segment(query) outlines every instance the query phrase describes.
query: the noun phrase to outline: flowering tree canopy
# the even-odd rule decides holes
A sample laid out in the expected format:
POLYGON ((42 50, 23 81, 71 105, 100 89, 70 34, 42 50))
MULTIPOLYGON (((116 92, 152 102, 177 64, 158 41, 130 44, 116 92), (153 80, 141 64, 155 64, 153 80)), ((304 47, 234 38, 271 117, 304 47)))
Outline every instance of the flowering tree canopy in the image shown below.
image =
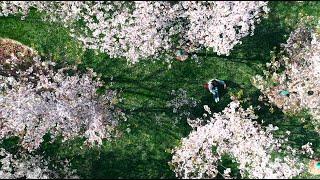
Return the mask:
POLYGON ((252 35, 255 27, 254 25, 255 21, 260 22, 259 18, 263 13, 267 13, 269 10, 267 7, 267 2, 255 1, 248 2, 230 1, 225 1, 221 2, 217 1, 182 1, 172 6, 176 13, 176 20, 180 22, 176 31, 180 36, 180 46, 184 46, 189 43, 189 46, 194 47, 198 47, 213 48, 213 51, 218 53, 218 55, 223 54, 228 55, 230 51, 236 44, 240 43, 240 39, 250 34, 252 35))
MULTIPOLYGON (((238 168, 242 177, 251 178, 267 179, 290 178, 296 176, 302 172, 304 168, 303 163, 299 162, 299 159, 294 156, 296 152, 288 145, 284 152, 290 152, 283 157, 278 156, 272 157, 272 153, 279 152, 284 149, 282 145, 286 140, 278 138, 274 138, 272 134, 277 128, 271 125, 264 130, 261 126, 254 121, 257 117, 253 112, 252 107, 245 110, 240 106, 238 101, 233 101, 224 109, 222 113, 211 113, 209 107, 204 106, 209 115, 210 119, 206 125, 200 125, 185 138, 182 139, 182 145, 177 147, 173 151, 173 157, 171 163, 178 178, 214 178, 218 173, 217 167, 222 155, 229 154, 239 164, 238 168), (216 147, 216 152, 213 151, 212 147, 216 147)), ((228 167, 224 173, 224 177, 229 177, 230 170, 228 167)), ((198 119, 198 121, 204 121, 204 119, 198 119)))
POLYGON ((86 48, 95 49, 108 53, 112 57, 123 57, 134 63, 141 59, 157 57, 163 53, 167 53, 172 54, 172 50, 179 48, 186 49, 190 52, 203 48, 212 48, 218 55, 223 54, 228 55, 233 47, 237 44, 241 42, 240 39, 250 34, 252 35, 255 28, 255 22, 260 22, 259 18, 264 14, 268 13, 267 2, 257 1, 245 1, 241 2, 233 1, 214 1, 210 2, 200 1, 180 1, 176 2, 162 1, 136 1, 132 2, 114 1, 94 2, 78 1, 74 2, 62 1, 2 1, 0 4, 0 16, 4 16, 21 13, 23 18, 28 14, 30 9, 34 8, 46 14, 45 19, 50 21, 59 22, 70 29, 71 35, 82 42, 86 48), (85 25, 80 28, 77 25, 78 21, 85 25))
MULTIPOLYGON (((117 118, 114 117, 114 105, 116 98, 116 91, 107 90, 102 96, 95 91, 102 85, 95 73, 91 70, 81 75, 75 68, 69 68, 55 69, 55 62, 47 61, 42 61, 39 56, 35 55, 18 59, 13 51, 9 59, 0 59, 0 139, 15 136, 22 138, 22 147, 30 151, 38 148, 43 140, 43 136, 48 132, 53 139, 58 135, 62 135, 63 139, 66 140, 76 137, 82 136, 87 138, 86 142, 90 144, 102 144, 102 140, 110 137, 112 131, 117 124, 117 118)), ((4 53, 3 58, 8 57, 4 53)))
POLYGON ((254 84, 261 90, 263 94, 267 96, 270 102, 274 104, 285 112, 289 112, 296 113, 304 109, 307 109, 313 117, 312 123, 315 125, 316 131, 320 133, 320 88, 319 90, 320 82, 320 39, 318 34, 312 29, 302 26, 291 33, 287 43, 283 45, 283 49, 278 58, 273 58, 271 62, 267 64, 269 70, 265 72, 265 77, 258 75, 253 79, 254 84), (283 94, 284 90, 288 94, 283 94))
POLYGON ((48 167, 48 162, 41 156, 37 155, 33 155, 25 153, 21 153, 17 155, 13 155, 2 148, 0 148, 0 157, 1 155, 0 161, 1 165, 0 172, 0 179, 17 179, 21 178, 32 179, 47 179, 58 178, 77 179, 79 178, 74 171, 70 170, 67 163, 63 163, 64 165, 63 169, 50 170, 48 167))

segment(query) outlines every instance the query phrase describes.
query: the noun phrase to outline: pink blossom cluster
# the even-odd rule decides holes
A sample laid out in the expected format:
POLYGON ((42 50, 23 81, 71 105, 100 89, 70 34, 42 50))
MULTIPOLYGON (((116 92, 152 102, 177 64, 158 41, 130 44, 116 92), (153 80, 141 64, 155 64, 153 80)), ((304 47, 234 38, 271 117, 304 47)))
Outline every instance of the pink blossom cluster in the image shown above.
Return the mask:
POLYGON ((305 169, 304 165, 299 158, 295 157, 296 152, 288 145, 285 149, 282 144, 287 140, 280 138, 274 138, 272 134, 277 128, 271 125, 264 130, 259 124, 254 121, 257 117, 254 113, 252 107, 245 110, 241 107, 238 101, 233 101, 224 109, 222 113, 212 113, 207 111, 209 119, 206 125, 200 125, 190 133, 188 137, 182 139, 182 144, 173 150, 173 157, 170 163, 173 167, 177 177, 185 179, 192 178, 200 179, 203 178, 214 178, 219 173, 226 177, 231 178, 230 174, 231 170, 227 168, 223 174, 216 169, 223 154, 227 154, 231 156, 235 162, 239 164, 238 168, 242 177, 247 178, 269 179, 290 178, 297 176, 305 169), (283 156, 277 155, 273 158, 272 155, 282 151, 286 154, 283 156), (216 146, 216 153, 211 149, 216 146))
POLYGON ((4 149, 0 147, 0 164, 1 162, 0 171, 0 179, 21 179, 19 178, 28 179, 48 179, 59 178, 76 179, 80 178, 75 174, 75 172, 70 169, 68 163, 64 163, 64 168, 62 169, 50 170, 48 166, 48 162, 40 155, 33 155, 26 153, 19 153, 18 155, 14 155, 8 152, 4 149), (61 170, 63 172, 57 172, 61 170))
POLYGON ((312 122, 316 129, 316 131, 320 133, 320 88, 320 38, 314 29, 302 26, 292 32, 286 44, 284 44, 282 52, 278 56, 280 57, 274 57, 271 62, 267 64, 268 70, 264 72, 264 76, 258 75, 254 77, 253 82, 255 86, 259 88, 269 101, 287 113, 297 113, 305 109, 309 111, 313 118, 312 122), (280 94, 285 90, 288 91, 288 95, 284 95, 280 94))
POLYGON ((24 18, 29 12, 30 8, 34 8, 46 14, 45 19, 55 22, 60 22, 66 27, 70 28, 71 35, 82 42, 86 48, 97 49, 108 54, 112 57, 123 57, 134 63, 141 59, 152 58, 157 58, 166 53, 173 54, 173 50, 177 48, 188 49, 189 52, 193 52, 203 48, 212 48, 218 55, 223 54, 228 55, 233 47, 237 44, 241 43, 240 39, 250 34, 252 35, 255 28, 255 23, 260 21, 260 17, 268 13, 267 2, 257 1, 180 1, 176 2, 162 1, 135 1, 131 2, 115 1, 96 1, 98 2, 78 1, 73 2, 65 1, 2 1, 0 4, 0 16, 6 16, 12 14, 22 14, 24 18), (80 21, 85 25, 80 27, 75 24, 80 21))
POLYGON ((308 144, 306 144, 301 147, 302 149, 302 154, 306 154, 309 155, 310 158, 312 158, 314 154, 314 150, 312 148, 312 143, 308 142, 306 143, 308 144))
POLYGON ((177 89, 179 90, 172 90, 170 94, 171 95, 174 97, 169 101, 168 100, 166 106, 170 108, 172 108, 173 113, 177 113, 179 116, 180 117, 189 117, 191 113, 190 114, 190 109, 196 107, 199 102, 200 101, 196 99, 187 95, 187 91, 181 88, 177 89))
POLYGON ((39 56, 35 56, 32 58, 17 59, 12 53, 12 57, 4 60, 0 58, 0 139, 4 139, 13 136, 17 136, 21 138, 21 146, 29 151, 37 149, 43 141, 43 137, 46 133, 50 133, 52 140, 61 135, 65 141, 77 137, 85 137, 86 141, 89 145, 98 144, 102 144, 102 140, 110 138, 115 127, 118 123, 118 118, 116 118, 115 104, 117 96, 116 92, 111 90, 107 90, 102 94, 97 93, 98 88, 104 85, 90 68, 86 73, 81 73, 75 68, 69 68, 69 67, 57 69, 54 62, 41 60, 39 56))
POLYGON ((176 13, 176 19, 182 21, 178 26, 176 33, 180 35, 180 45, 184 47, 187 43, 192 52, 196 48, 202 47, 207 48, 212 48, 218 55, 222 54, 229 55, 230 51, 236 44, 241 43, 240 39, 250 34, 253 35, 255 27, 255 22, 260 22, 260 17, 264 14, 270 12, 267 6, 267 2, 259 1, 215 1, 182 1, 172 6, 176 13))

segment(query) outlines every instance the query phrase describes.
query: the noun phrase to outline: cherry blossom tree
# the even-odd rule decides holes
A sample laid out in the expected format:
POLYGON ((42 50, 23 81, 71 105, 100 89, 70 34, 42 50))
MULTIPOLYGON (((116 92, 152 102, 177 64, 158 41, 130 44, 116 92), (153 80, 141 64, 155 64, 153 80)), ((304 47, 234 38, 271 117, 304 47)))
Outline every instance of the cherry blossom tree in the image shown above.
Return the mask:
POLYGON ((86 73, 81 73, 75 68, 68 67, 57 69, 54 62, 48 61, 43 61, 38 55, 18 59, 15 55, 15 53, 11 53, 10 59, 1 59, 0 70, 2 72, 0 76, 0 139, 4 139, 13 136, 17 136, 21 138, 21 146, 29 151, 37 149, 43 141, 43 136, 49 132, 53 140, 58 136, 62 135, 64 141, 77 137, 85 137, 88 145, 101 144, 103 139, 108 139, 113 135, 115 126, 118 124, 118 111, 114 106, 117 100, 117 91, 107 90, 102 94, 98 94, 97 90, 103 85, 95 73, 90 68, 86 73))
MULTIPOLYGON (((289 146, 282 146, 287 140, 280 138, 273 138, 272 132, 278 128, 270 125, 266 128, 262 127, 254 121, 257 117, 254 113, 252 107, 245 110, 241 107, 238 101, 233 101, 224 109, 222 113, 211 113, 210 108, 205 106, 207 113, 204 117, 209 118, 199 118, 194 121, 207 121, 207 125, 194 125, 194 130, 190 133, 188 137, 182 139, 182 144, 173 150, 173 157, 170 163, 173 167, 177 177, 186 179, 189 178, 214 178, 219 173, 217 167, 221 158, 224 154, 228 154, 239 164, 238 168, 242 177, 249 178, 270 179, 287 178, 291 178, 300 174, 305 168, 304 164, 295 156, 297 152, 289 146), (284 156, 278 155, 274 156, 278 152, 282 152, 284 156), (216 152, 213 151, 213 147, 216 147, 216 152)), ((230 177, 231 168, 226 168, 223 177, 230 177)))
POLYGON ((270 103, 274 104, 286 113, 297 113, 305 109, 309 111, 313 118, 312 122, 315 127, 316 131, 320 133, 320 101, 319 97, 320 93, 320 40, 319 33, 317 33, 316 29, 308 28, 303 25, 291 33, 291 34, 286 44, 283 44, 283 50, 277 57, 273 57, 270 63, 267 64, 268 70, 264 72, 264 76, 258 75, 253 78, 253 83, 265 95, 270 103))
POLYGON ((172 6, 176 13, 176 21, 180 22, 172 31, 180 36, 179 43, 180 46, 188 46, 192 52, 199 48, 212 48, 218 55, 222 54, 229 55, 230 51, 236 44, 241 43, 240 39, 250 34, 253 35, 255 27, 255 22, 260 22, 260 17, 264 14, 268 13, 267 2, 257 1, 222 1, 182 1, 172 6))
POLYGON ((245 1, 241 2, 227 1, 214 1, 210 2, 200 1, 180 1, 176 2, 162 1, 139 1, 129 2, 117 1, 93 2, 41 1, 2 1, 0 4, 0 16, 6 16, 12 14, 22 14, 23 19, 28 14, 30 9, 34 8, 46 14, 44 19, 55 22, 60 22, 66 27, 70 28, 71 35, 82 42, 86 48, 99 50, 106 53, 112 57, 123 57, 134 63, 141 59, 161 57, 162 54, 173 54, 173 49, 185 49, 189 52, 194 52, 203 48, 212 48, 218 55, 222 54, 229 55, 230 51, 236 44, 241 43, 240 39, 250 34, 252 35, 255 27, 255 23, 259 22, 262 15, 268 13, 267 2, 257 1, 245 1), (83 26, 77 26, 77 22, 81 22, 83 26))
POLYGON ((16 179, 20 178, 33 179, 49 179, 58 178, 77 179, 79 178, 74 171, 70 169, 67 160, 63 165, 63 169, 50 170, 48 166, 48 162, 40 155, 33 155, 25 153, 21 153, 14 155, 2 148, 0 148, 0 157, 1 155, 0 162, 1 163, 0 170, 0 179, 16 179))

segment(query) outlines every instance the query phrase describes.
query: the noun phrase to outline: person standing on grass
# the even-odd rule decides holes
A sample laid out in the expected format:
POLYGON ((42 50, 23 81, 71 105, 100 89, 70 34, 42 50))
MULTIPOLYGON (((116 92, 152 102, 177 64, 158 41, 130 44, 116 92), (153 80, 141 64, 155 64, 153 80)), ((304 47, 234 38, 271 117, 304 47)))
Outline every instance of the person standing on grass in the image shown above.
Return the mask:
POLYGON ((211 79, 209 82, 204 84, 204 87, 210 91, 213 94, 213 98, 216 103, 219 102, 220 98, 219 100, 219 89, 220 91, 227 88, 226 83, 222 80, 215 79, 211 79))

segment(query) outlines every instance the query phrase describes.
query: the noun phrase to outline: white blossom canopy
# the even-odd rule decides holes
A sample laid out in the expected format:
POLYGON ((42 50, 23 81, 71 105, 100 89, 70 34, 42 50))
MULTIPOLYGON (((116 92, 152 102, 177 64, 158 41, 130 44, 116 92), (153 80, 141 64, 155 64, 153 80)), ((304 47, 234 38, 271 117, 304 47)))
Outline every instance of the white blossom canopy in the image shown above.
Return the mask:
POLYGON ((0 161, 1 165, 0 170, 0 179, 25 179, 23 178, 30 179, 48 179, 59 178, 76 179, 80 179, 75 173, 75 171, 71 170, 69 166, 68 162, 63 163, 64 165, 63 169, 50 170, 48 166, 48 162, 40 155, 33 155, 25 153, 19 153, 18 155, 14 155, 8 152, 4 149, 0 147, 0 161), (56 170, 62 171, 62 173, 56 170))
POLYGON ((283 49, 278 58, 272 59, 271 63, 267 63, 268 71, 265 71, 264 77, 258 74, 253 80, 253 83, 257 86, 268 99, 268 101, 274 104, 285 112, 290 112, 297 113, 304 109, 309 111, 313 118, 312 122, 315 127, 317 132, 320 133, 320 88, 320 37, 313 29, 302 26, 291 33, 286 44, 283 44, 283 49), (286 96, 280 92, 286 91, 288 92, 286 96))
POLYGON ((182 1, 175 2, 165 1, 134 1, 130 2, 120 1, 100 1, 96 2, 80 1, 71 2, 67 1, 0 1, 0 16, 6 16, 21 13, 23 18, 28 14, 30 9, 34 8, 46 14, 45 20, 60 22, 66 27, 70 28, 71 35, 82 42, 86 48, 99 50, 106 53, 112 57, 123 57, 133 63, 141 59, 152 58, 156 58, 165 53, 173 54, 173 50, 177 48, 187 49, 189 53, 203 48, 212 48, 218 55, 222 54, 229 55, 230 51, 236 44, 241 43, 240 39, 250 34, 252 35, 255 28, 255 23, 260 22, 260 17, 264 14, 268 13, 267 2, 259 1, 182 1), (76 26, 77 22, 81 22, 83 26, 76 26))
POLYGON ((112 135, 114 127, 119 123, 115 116, 116 112, 114 106, 117 92, 108 89, 104 94, 98 94, 97 89, 102 86, 102 83, 93 71, 89 70, 85 73, 81 74, 75 68, 69 68, 55 69, 55 62, 47 61, 42 61, 38 55, 17 58, 16 55, 20 52, 12 53, 10 58, 4 55, 0 61, 0 140, 13 136, 17 136, 22 139, 21 146, 30 151, 37 149, 43 141, 43 136, 48 132, 54 140, 57 135, 62 135, 64 141, 77 137, 85 137, 88 145, 101 144, 103 139, 109 139, 112 135), (75 73, 69 76, 68 73, 75 73))
MULTIPOLYGON (((209 108, 205 106, 210 118, 209 122, 205 126, 200 125, 185 138, 182 139, 182 144, 173 150, 173 157, 170 163, 173 167, 177 177, 185 179, 192 178, 200 179, 205 178, 213 178, 217 176, 218 172, 218 164, 224 154, 228 154, 239 164, 238 168, 242 177, 249 178, 268 179, 291 178, 300 174, 304 169, 304 164, 298 161, 300 160, 294 157, 294 151, 287 151, 290 153, 283 157, 278 156, 272 159, 271 154, 280 150, 284 140, 273 138, 272 132, 278 128, 271 125, 265 130, 253 120, 257 118, 254 114, 252 107, 244 110, 237 101, 233 101, 224 109, 222 113, 211 113, 209 108), (212 147, 216 147, 216 152, 213 151, 212 147)), ((223 176, 230 177, 230 169, 226 169, 223 176)))

